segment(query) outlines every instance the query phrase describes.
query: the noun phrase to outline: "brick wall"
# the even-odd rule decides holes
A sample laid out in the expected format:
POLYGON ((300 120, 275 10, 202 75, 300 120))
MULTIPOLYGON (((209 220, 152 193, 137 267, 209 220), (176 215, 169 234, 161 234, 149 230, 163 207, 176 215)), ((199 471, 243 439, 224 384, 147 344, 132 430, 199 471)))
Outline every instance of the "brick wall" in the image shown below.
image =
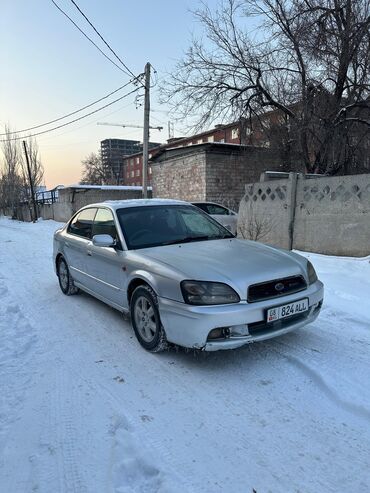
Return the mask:
MULTIPOLYGON (((209 201, 221 202, 225 205, 233 209, 237 209, 240 201, 244 194, 245 188, 245 184, 257 181, 262 173, 267 170, 280 171, 284 171, 285 167, 279 158, 275 150, 271 149, 247 146, 231 152, 221 149, 220 150, 214 149, 207 153, 207 158, 206 199, 209 201)), ((303 169, 298 163, 294 171, 300 171, 303 169)))
POLYGON ((202 151, 189 153, 182 155, 157 163, 152 167, 153 171, 152 179, 153 197, 170 198, 191 201, 206 200, 206 153, 202 151))
MULTIPOLYGON (((240 201, 244 194, 245 183, 257 181, 262 172, 268 170, 284 171, 285 169, 274 150, 270 149, 247 146, 243 147, 230 145, 206 144, 187 148, 180 148, 167 151, 156 159, 152 166, 153 172, 153 179, 152 184, 154 197, 175 198, 190 201, 206 200, 221 203, 233 209, 237 209, 240 201)), ((301 167, 297 165, 297 171, 301 171, 301 167)))

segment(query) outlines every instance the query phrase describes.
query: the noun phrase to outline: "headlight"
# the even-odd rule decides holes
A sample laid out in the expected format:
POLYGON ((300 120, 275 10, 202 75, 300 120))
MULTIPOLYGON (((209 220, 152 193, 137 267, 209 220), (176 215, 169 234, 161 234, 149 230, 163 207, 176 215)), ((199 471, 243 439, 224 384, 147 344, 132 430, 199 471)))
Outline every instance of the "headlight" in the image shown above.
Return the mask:
POLYGON ((181 281, 181 288, 184 299, 186 303, 194 305, 213 305, 222 304, 237 303, 241 300, 238 295, 231 287, 226 284, 217 282, 197 281, 181 281))
POLYGON ((311 262, 309 260, 307 263, 307 268, 309 283, 310 285, 317 281, 318 279, 317 275, 313 266, 311 262))

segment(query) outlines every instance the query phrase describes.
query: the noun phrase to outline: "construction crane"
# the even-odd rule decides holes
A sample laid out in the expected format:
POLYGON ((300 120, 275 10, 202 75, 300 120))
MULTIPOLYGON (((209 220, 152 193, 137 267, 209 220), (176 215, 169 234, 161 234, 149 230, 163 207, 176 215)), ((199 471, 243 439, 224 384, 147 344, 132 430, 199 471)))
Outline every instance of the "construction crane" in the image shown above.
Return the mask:
MULTIPOLYGON (((125 128, 125 127, 136 128, 144 128, 143 126, 130 124, 122 124, 114 123, 102 122, 98 122, 97 125, 98 125, 117 126, 125 128)), ((162 126, 158 126, 154 127, 153 126, 149 126, 149 129, 152 129, 160 131, 164 128, 162 126)))

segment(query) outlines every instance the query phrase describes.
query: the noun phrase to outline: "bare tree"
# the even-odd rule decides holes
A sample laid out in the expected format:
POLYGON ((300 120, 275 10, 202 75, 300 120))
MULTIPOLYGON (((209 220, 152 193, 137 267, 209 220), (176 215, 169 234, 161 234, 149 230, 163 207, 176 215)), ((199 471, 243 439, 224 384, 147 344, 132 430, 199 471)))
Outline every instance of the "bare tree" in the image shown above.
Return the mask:
POLYGON ((279 126, 285 126, 287 149, 294 147, 309 172, 317 171, 334 173, 343 168, 349 155, 347 136, 351 135, 351 142, 362 139, 357 130, 361 127, 370 128, 370 0, 223 0, 215 12, 205 5, 193 14, 204 27, 207 41, 194 39, 188 51, 162 89, 163 97, 178 110, 181 118, 198 115, 195 127, 200 128, 216 120, 243 118, 252 125, 264 120, 263 113, 273 110, 282 121, 279 126), (242 25, 245 17, 255 19, 259 34, 253 38, 242 25))
POLYGON ((83 173, 81 181, 82 184, 94 184, 99 185, 104 184, 109 182, 111 178, 111 174, 108 168, 104 165, 100 156, 95 153, 91 153, 82 161, 83 169, 83 173))
POLYGON ((1 207, 4 213, 9 210, 14 218, 16 215, 16 207, 21 199, 23 191, 24 183, 22 176, 22 157, 20 145, 18 140, 13 140, 13 136, 11 128, 6 124, 5 131, 5 137, 2 142, 3 159, 1 165, 0 173, 1 181, 1 207))
POLYGON ((254 209, 251 202, 243 214, 239 213, 238 226, 238 236, 247 239, 255 241, 259 241, 269 235, 274 227, 274 221, 272 217, 267 215, 263 212, 257 213, 254 209))
POLYGON ((37 143, 35 139, 30 137, 26 140, 28 151, 30 167, 30 173, 28 173, 26 160, 21 147, 20 140, 14 140, 14 133, 8 125, 5 128, 5 137, 2 144, 3 157, 0 168, 0 206, 3 212, 10 212, 14 218, 18 216, 17 209, 19 205, 29 203, 32 186, 34 190, 42 183, 44 172, 40 157, 37 143))

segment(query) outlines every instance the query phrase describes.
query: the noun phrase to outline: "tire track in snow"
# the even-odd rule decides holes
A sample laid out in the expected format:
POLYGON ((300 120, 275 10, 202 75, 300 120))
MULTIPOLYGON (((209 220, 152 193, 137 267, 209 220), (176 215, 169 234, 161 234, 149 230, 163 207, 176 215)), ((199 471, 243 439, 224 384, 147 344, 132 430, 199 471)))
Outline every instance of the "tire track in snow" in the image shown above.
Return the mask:
MULTIPOLYGON (((99 370, 94 366, 89 367, 89 377, 76 371, 73 360, 74 355, 70 354, 71 360, 67 359, 63 361, 64 368, 70 375, 69 381, 80 382, 89 387, 92 393, 99 395, 102 401, 112 405, 113 412, 108 433, 111 444, 111 457, 108 474, 108 483, 104 491, 113 491, 117 493, 172 493, 178 490, 174 486, 182 482, 175 472, 176 466, 170 453, 163 445, 162 441, 143 434, 133 422, 134 415, 129 410, 133 406, 115 392, 108 383, 103 383, 99 370), (128 411, 128 415, 117 414, 117 411, 125 407, 128 411), (161 467, 157 467, 160 460, 161 467)), ((187 487, 183 484, 181 493, 187 493, 187 487)))
MULTIPOLYGON (((64 491, 68 493, 87 493, 88 489, 86 485, 82 474, 80 470, 80 462, 79 457, 82 452, 78 447, 82 442, 80 430, 83 430, 81 415, 81 410, 83 405, 79 393, 75 388, 73 383, 67 389, 67 380, 65 374, 65 370, 57 360, 56 384, 55 389, 56 396, 54 410, 55 427, 57 436, 57 440, 59 469, 63 471, 64 485, 64 491)), ((68 379, 69 383, 74 379, 68 379)))
POLYGON ((326 395, 326 397, 338 407, 347 412, 359 418, 370 422, 370 410, 360 405, 349 402, 341 398, 337 392, 328 385, 320 374, 301 359, 295 356, 286 354, 276 350, 276 352, 283 356, 286 360, 297 368, 310 378, 310 379, 316 386, 320 390, 326 395))
POLYGON ((138 441, 125 417, 121 415, 114 418, 110 432, 113 438, 111 477, 115 493, 169 493, 175 491, 168 483, 168 476, 155 465, 155 461, 146 446, 138 441))
POLYGON ((8 294, 8 290, 5 284, 0 279, 0 297, 1 301, 0 312, 0 370, 1 403, 0 414, 0 434, 3 435, 0 446, 4 447, 6 431, 14 420, 15 422, 21 410, 25 392, 28 388, 31 377, 29 373, 29 365, 31 354, 35 349, 35 346, 38 340, 34 328, 23 315, 19 305, 13 302, 8 294), (16 413, 13 409, 17 409, 16 413))

